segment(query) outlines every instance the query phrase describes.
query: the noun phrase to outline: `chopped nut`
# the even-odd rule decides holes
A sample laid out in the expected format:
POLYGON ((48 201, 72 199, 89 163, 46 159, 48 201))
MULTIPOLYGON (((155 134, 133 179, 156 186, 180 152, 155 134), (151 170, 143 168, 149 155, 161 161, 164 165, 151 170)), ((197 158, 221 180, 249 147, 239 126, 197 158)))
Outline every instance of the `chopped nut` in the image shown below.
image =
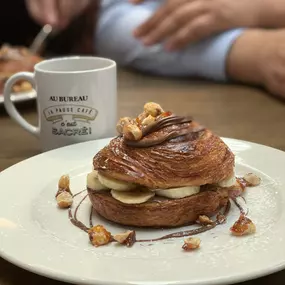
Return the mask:
POLYGON ((59 195, 58 194, 56 198, 57 202, 59 208, 68 208, 72 205, 73 201, 73 197, 72 197, 71 193, 64 191, 65 192, 61 192, 59 195))
POLYGON ((58 190, 56 194, 56 197, 61 194, 61 193, 66 192, 70 193, 72 196, 72 193, 70 189, 70 179, 68 175, 62 175, 59 180, 58 185, 58 190))
POLYGON ((155 117, 154 117, 151 115, 150 115, 142 121, 142 126, 149 126, 155 123, 155 117))
POLYGON ((197 223, 201 224, 202 225, 206 225, 213 224, 213 222, 208 216, 204 215, 200 215, 197 221, 197 223))
POLYGON ((138 126, 141 126, 143 120, 147 118, 148 116, 149 115, 145 112, 141 113, 136 119, 136 122, 138 126))
POLYGON ((247 186, 256 186, 260 184, 261 180, 261 178, 256 175, 252 173, 250 173, 246 174, 243 178, 246 182, 247 186))
POLYGON ((136 141, 140 140, 142 137, 142 131, 137 125, 133 124, 129 124, 124 126, 123 131, 124 137, 129 140, 136 141))
POLYGON ((123 129, 125 125, 133 123, 133 120, 129 117, 125 117, 121 118, 117 124, 116 128, 118 133, 121 134, 123 134, 123 129))
POLYGON ((221 224, 225 223, 226 221, 226 216, 220 213, 219 213, 216 218, 218 223, 221 224))
POLYGON ((153 102, 149 102, 144 105, 144 110, 148 115, 152 115, 153 117, 157 117, 159 115, 164 112, 164 111, 160 105, 156 103, 153 102))
POLYGON ((68 175, 62 175, 59 180, 58 184, 58 188, 61 189, 69 189, 70 185, 70 179, 68 175))
POLYGON ((255 233, 256 231, 256 227, 252 221, 244 215, 240 215, 239 219, 238 219, 230 229, 231 233, 236 236, 241 236, 255 233))
POLYGON ((171 116, 173 113, 169 111, 165 112, 164 112, 160 114, 157 118, 157 120, 167 117, 171 116))
POLYGON ((106 230, 103 225, 97 225, 88 230, 88 232, 89 238, 91 243, 96 247, 98 247, 110 243, 112 239, 111 233, 106 230))
POLYGON ((116 241, 121 244, 128 246, 126 247, 131 247, 136 241, 136 232, 134 231, 128 231, 124 233, 117 234, 113 237, 115 241, 116 241))
POLYGON ((198 238, 188 238, 184 240, 184 245, 181 247, 186 251, 188 251, 198 249, 200 246, 201 240, 198 238))

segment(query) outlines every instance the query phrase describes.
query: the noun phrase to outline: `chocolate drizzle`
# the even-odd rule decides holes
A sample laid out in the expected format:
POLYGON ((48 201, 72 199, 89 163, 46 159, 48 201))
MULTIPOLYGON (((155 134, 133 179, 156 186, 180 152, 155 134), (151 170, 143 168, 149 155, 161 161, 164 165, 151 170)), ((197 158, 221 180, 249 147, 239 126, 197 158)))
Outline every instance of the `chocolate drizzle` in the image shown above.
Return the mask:
MULTIPOLYGON (((245 217, 248 213, 248 209, 247 212, 245 211, 241 205, 237 200, 236 198, 232 198, 233 201, 239 210, 241 215, 245 215, 245 217)), ((245 197, 239 196, 242 197, 242 198, 245 202, 245 198, 243 198, 245 197)))
MULTIPOLYGON (((71 208, 69 208, 69 219, 73 225, 74 225, 85 232, 89 233, 88 232, 89 228, 80 221, 77 218, 77 213, 84 200, 87 198, 88 194, 84 196, 75 209, 74 214, 73 216, 72 213, 71 208)), ((74 195, 73 198, 82 193, 87 190, 84 190, 74 195)))
POLYGON ((157 241, 174 238, 178 238, 183 237, 196 235, 201 233, 205 232, 214 228, 218 225, 224 223, 226 219, 224 218, 227 216, 231 207, 231 205, 230 201, 228 201, 223 214, 218 214, 218 216, 221 215, 224 217, 223 219, 217 217, 216 221, 214 223, 194 229, 186 231, 181 231, 166 235, 158 238, 150 239, 145 239, 137 240, 137 242, 152 242, 157 241))
POLYGON ((166 127, 171 126, 177 124, 187 123, 191 123, 192 121, 192 117, 188 117, 178 116, 173 115, 171 116, 165 117, 161 119, 158 119, 155 123, 144 129, 143 130, 143 136, 145 136, 149 134, 160 130, 166 127))
POLYGON ((94 225, 93 224, 92 218, 94 209, 92 205, 91 206, 91 207, 89 219, 89 225, 91 229, 94 225))
MULTIPOLYGON (((135 241, 137 242, 151 242, 169 239, 196 235, 207 231, 212 229, 226 221, 226 216, 228 215, 231 205, 230 201, 228 201, 223 213, 219 213, 216 220, 212 224, 204 226, 202 226, 198 228, 186 231, 181 231, 170 234, 156 238, 152 239, 139 239, 135 241)), ((93 207, 91 207, 89 219, 90 228, 89 228, 80 221, 77 218, 77 213, 84 200, 85 200, 88 195, 85 195, 81 200, 75 209, 74 214, 73 216, 71 209, 69 209, 69 218, 72 224, 82 230, 88 233, 88 230, 93 227, 92 217, 93 213, 93 207)), ((85 191, 85 190, 78 193, 74 196, 74 197, 80 194, 85 191)))
POLYGON ((198 133, 206 129, 200 126, 198 127, 194 127, 189 124, 193 121, 191 117, 187 117, 171 115, 171 116, 161 118, 163 119, 158 119, 155 123, 145 127, 142 130, 143 135, 142 139, 138 141, 128 140, 125 139, 125 142, 128 146, 141 148, 154 146, 181 136, 185 136, 191 133, 198 133))

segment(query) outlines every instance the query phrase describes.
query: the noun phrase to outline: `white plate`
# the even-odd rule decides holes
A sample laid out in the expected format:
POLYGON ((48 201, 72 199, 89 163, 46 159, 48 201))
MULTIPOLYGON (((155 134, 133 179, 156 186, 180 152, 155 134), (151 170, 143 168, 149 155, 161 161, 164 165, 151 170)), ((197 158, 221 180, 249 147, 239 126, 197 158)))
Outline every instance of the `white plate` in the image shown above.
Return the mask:
MULTIPOLYGON (((285 153, 278 150, 256 144, 230 139, 224 139, 236 155, 236 171, 239 176, 252 171, 262 178, 262 186, 248 189, 245 195, 249 209, 249 216, 257 225, 257 234, 240 238, 231 236, 228 229, 239 216, 238 210, 233 206, 229 214, 227 223, 200 235, 202 241, 200 250, 184 253, 181 248, 184 239, 179 239, 149 244, 135 244, 132 248, 128 248, 111 244, 107 246, 96 248, 90 245, 87 235, 69 222, 67 211, 57 209, 54 196, 56 192, 58 179, 63 174, 70 173, 72 190, 75 193, 85 188, 85 174, 90 171, 94 154, 107 144, 108 140, 101 140, 74 145, 42 154, 22 162, 0 173, 0 253, 3 258, 23 268, 48 277, 78 284, 125 284, 148 285, 177 284, 221 284, 237 282, 258 277, 283 269, 285 265, 285 221, 284 217, 285 207, 285 153)), ((137 235, 142 238, 151 238, 174 231, 172 230, 138 230, 137 235)), ((103 224, 113 233, 122 232, 122 227, 95 217, 94 224, 103 224)), ((87 199, 79 213, 79 218, 88 224, 90 204, 87 199)))
MULTIPOLYGON (((12 94, 11 97, 12 101, 16 103, 25 102, 25 101, 34 100, 36 97, 36 92, 37 91, 33 90, 29 92, 21 92, 16 94, 12 94)), ((4 98, 3 94, 0 94, 0 107, 3 103, 4 106, 4 98)))

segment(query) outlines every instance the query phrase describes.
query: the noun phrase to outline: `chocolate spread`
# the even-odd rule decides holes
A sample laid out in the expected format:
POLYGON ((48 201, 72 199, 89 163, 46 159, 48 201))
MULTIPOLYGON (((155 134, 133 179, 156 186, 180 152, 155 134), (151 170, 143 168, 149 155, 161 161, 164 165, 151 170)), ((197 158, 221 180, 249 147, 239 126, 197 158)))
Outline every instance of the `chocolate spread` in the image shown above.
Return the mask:
POLYGON ((201 132, 206 129, 200 126, 194 127, 191 125, 192 119, 191 117, 187 117, 171 115, 172 116, 165 117, 156 121, 152 125, 144 127, 142 130, 143 136, 141 140, 137 141, 125 140, 126 145, 139 148, 148 147, 154 146, 170 140, 175 139, 182 136, 185 136, 201 132))

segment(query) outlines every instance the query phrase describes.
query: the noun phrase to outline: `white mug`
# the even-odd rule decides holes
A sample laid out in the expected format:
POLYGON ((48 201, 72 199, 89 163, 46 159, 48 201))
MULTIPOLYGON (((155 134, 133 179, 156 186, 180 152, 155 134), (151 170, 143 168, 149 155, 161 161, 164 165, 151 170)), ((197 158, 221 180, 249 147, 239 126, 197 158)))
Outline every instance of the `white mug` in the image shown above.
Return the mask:
POLYGON ((6 82, 4 90, 4 102, 6 110, 11 117, 25 129, 40 139, 42 150, 46 151, 67 145, 102 138, 114 136, 117 117, 117 104, 116 63, 109 59, 94 57, 66 57, 47 60, 43 61, 35 65, 35 73, 21 72, 14 75, 6 82), (11 90, 14 83, 20 80, 29 81, 35 89, 37 93, 37 104, 39 116, 39 124, 37 127, 30 124, 19 114, 11 100, 11 90))

